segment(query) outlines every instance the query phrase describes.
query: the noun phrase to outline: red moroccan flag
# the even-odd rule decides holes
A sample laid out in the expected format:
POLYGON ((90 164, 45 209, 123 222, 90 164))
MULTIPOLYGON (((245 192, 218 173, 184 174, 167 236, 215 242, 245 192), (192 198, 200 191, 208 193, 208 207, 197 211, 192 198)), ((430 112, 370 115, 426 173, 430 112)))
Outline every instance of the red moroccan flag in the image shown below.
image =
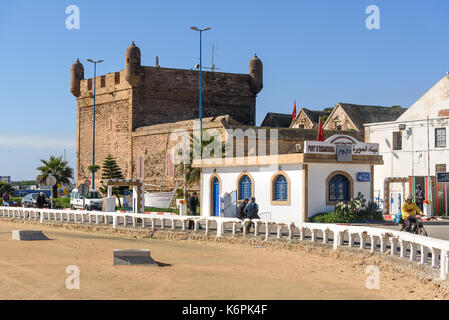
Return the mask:
POLYGON ((296 115, 296 101, 294 101, 294 106, 292 114, 292 120, 294 120, 296 115))
POLYGON ((320 116, 319 121, 317 136, 317 141, 325 141, 324 136, 323 126, 322 125, 321 118, 320 116))

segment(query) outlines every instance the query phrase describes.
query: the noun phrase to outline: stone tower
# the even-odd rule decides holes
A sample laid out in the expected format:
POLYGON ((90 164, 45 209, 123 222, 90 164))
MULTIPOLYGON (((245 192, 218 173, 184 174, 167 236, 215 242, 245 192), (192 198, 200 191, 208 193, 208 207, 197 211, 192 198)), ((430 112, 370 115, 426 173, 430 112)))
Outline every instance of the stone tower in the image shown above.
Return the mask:
POLYGON ((71 92, 75 97, 79 97, 81 93, 81 85, 80 87, 81 82, 84 78, 84 68, 82 64, 80 62, 78 58, 77 58, 76 62, 72 65, 71 70, 71 85, 70 90, 71 92))
POLYGON ((133 40, 131 45, 127 48, 125 56, 126 57, 125 70, 125 80, 132 86, 141 86, 143 83, 143 72, 141 66, 141 53, 139 48, 135 45, 133 40))
MULTIPOLYGON (((199 70, 178 69, 155 66, 146 66, 141 64, 141 50, 133 43, 126 49, 124 70, 97 75, 96 79, 84 79, 84 68, 78 59, 71 67, 71 92, 76 97, 77 109, 77 184, 90 178, 91 173, 88 169, 92 161, 93 129, 93 87, 96 86, 95 133, 95 163, 101 164, 109 153, 115 158, 125 177, 132 179, 143 178, 146 183, 158 185, 167 178, 167 173, 161 173, 169 167, 164 166, 166 155, 167 138, 174 129, 189 129, 199 117, 199 70)), ((233 125, 254 126, 256 118, 256 95, 262 88, 262 62, 255 56, 250 63, 250 74, 245 74, 202 71, 202 94, 203 118, 217 119, 220 128, 223 128, 220 121, 227 121, 233 125)), ((171 191, 175 184, 170 186, 163 184, 171 191)))
POLYGON ((256 54, 255 54, 253 58, 250 60, 249 67, 249 74, 251 78, 251 84, 250 82, 251 90, 256 94, 262 90, 263 86, 263 66, 262 61, 258 58, 256 54))

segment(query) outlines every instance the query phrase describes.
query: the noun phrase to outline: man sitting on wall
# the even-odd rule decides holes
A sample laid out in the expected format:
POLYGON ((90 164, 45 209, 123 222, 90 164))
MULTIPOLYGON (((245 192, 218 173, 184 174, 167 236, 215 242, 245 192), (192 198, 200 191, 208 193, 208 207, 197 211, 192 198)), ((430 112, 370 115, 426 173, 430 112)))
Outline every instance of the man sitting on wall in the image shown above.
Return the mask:
MULTIPOLYGON (((246 197, 240 204, 238 207, 237 216, 237 218, 243 221, 247 217, 245 212, 244 211, 245 208, 249 201, 248 197, 247 199, 246 197)), ((240 231, 243 231, 243 225, 240 229, 240 231)))
POLYGON ((413 199, 412 195, 408 194, 406 194, 405 201, 402 205, 401 208, 402 218, 404 221, 405 226, 404 227, 403 231, 409 232, 412 225, 412 223, 416 223, 416 217, 415 212, 419 214, 420 215, 422 215, 422 212, 418 206, 414 203, 413 204, 413 199))
MULTIPOLYGON (((256 201, 255 197, 252 197, 250 202, 246 205, 244 209, 244 213, 246 214, 247 218, 252 219, 260 219, 259 215, 258 214, 259 208, 256 202, 254 201, 256 201)), ((250 222, 247 227, 247 232, 249 232, 253 224, 255 223, 251 222, 250 222)))

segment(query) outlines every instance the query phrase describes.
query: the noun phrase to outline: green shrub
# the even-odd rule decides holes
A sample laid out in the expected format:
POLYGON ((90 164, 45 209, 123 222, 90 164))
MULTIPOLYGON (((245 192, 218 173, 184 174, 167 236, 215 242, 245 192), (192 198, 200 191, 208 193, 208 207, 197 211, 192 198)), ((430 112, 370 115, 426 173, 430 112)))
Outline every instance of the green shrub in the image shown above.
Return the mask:
POLYGON ((22 201, 23 197, 11 197, 10 200, 11 201, 17 202, 17 205, 20 206, 22 205, 22 201))
POLYGON ((330 212, 319 213, 310 218, 310 221, 320 223, 352 223, 359 222, 357 223, 372 222, 383 222, 383 217, 382 212, 376 203, 369 202, 367 203, 362 194, 359 192, 356 198, 352 199, 348 203, 340 202, 335 206, 335 210, 330 212))
MULTIPOLYGON (((10 203, 12 201, 17 202, 17 205, 20 206, 21 206, 22 201, 23 197, 11 197, 10 199, 10 203)), ((4 202, 2 198, 0 198, 0 206, 4 206, 4 202)))
MULTIPOLYGON (((172 212, 176 214, 179 214, 179 209, 171 208, 163 208, 149 207, 145 207, 144 210, 146 212, 172 212)), ((124 210, 124 207, 122 206, 116 206, 116 210, 124 210)))
POLYGON ((70 208, 70 198, 68 197, 64 197, 62 198, 54 198, 53 201, 53 208, 70 208))

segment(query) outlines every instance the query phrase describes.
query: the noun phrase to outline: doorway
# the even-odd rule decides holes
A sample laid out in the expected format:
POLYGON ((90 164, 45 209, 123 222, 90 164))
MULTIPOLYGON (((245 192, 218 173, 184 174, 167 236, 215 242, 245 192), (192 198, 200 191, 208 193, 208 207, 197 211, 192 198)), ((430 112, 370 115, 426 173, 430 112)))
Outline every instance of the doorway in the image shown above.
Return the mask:
POLYGON ((220 199, 219 195, 220 189, 220 185, 219 181, 217 177, 215 177, 212 182, 211 191, 212 189, 212 215, 215 216, 219 216, 220 208, 220 199))

